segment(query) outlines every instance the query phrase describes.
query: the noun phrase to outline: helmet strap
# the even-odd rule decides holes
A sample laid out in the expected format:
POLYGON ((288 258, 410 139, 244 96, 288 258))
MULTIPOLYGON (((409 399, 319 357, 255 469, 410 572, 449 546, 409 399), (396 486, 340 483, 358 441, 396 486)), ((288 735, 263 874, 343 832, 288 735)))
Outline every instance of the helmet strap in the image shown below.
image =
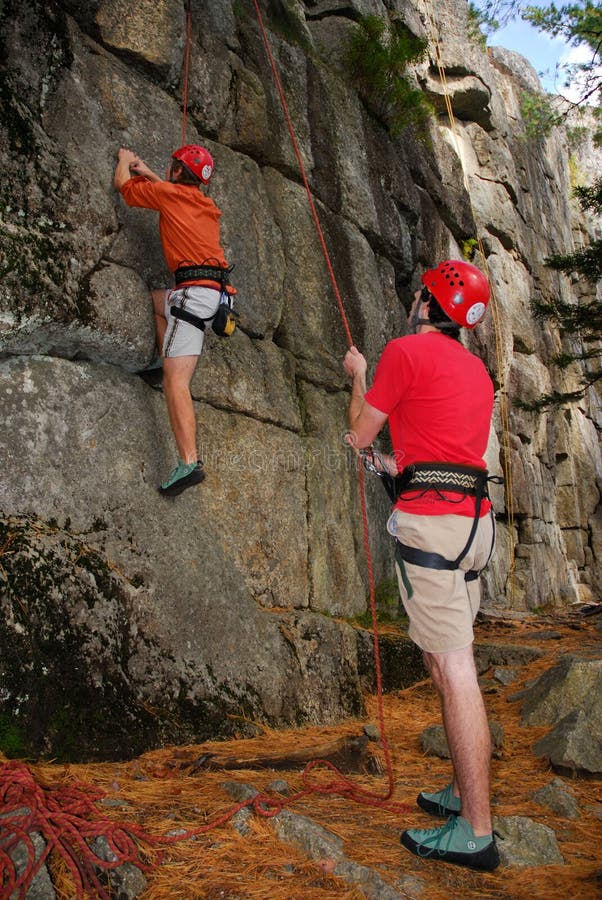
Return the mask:
POLYGON ((415 312, 411 317, 409 321, 409 329, 411 334, 416 334, 420 326, 425 325, 432 325, 429 319, 423 317, 419 317, 415 312))
POLYGON ((458 323, 451 321, 449 322, 436 322, 434 323, 430 322, 433 326, 439 330, 448 332, 453 331, 459 331, 461 327, 458 323))

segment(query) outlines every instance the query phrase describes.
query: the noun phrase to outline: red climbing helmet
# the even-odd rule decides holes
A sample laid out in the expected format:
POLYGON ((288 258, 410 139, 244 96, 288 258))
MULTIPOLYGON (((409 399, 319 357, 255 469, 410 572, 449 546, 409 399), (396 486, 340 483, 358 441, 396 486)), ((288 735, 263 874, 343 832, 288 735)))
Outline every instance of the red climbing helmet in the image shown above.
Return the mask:
POLYGON ((483 319, 490 297, 490 290, 487 278, 478 268, 471 264, 460 260, 444 260, 435 269, 429 270, 422 275, 422 282, 436 299, 447 316, 458 325, 471 329, 483 319))
POLYGON ((192 144, 181 147, 172 154, 172 158, 178 160, 182 163, 196 176, 200 179, 203 184, 207 184, 211 177, 213 171, 214 165, 213 159, 210 153, 204 148, 195 144, 192 144))

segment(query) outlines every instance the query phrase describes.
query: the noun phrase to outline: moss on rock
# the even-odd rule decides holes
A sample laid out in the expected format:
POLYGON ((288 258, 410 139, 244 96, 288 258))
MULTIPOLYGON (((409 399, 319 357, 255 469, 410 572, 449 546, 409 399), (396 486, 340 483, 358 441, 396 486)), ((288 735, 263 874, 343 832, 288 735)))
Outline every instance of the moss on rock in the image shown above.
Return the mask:
POLYGON ((130 675, 129 664, 134 654, 146 658, 142 671, 153 677, 153 662, 162 657, 161 647, 139 622, 132 601, 136 591, 122 575, 112 570, 105 557, 75 535, 32 517, 0 517, 0 750, 9 756, 50 757, 70 761, 126 758, 169 740, 183 742, 205 737, 228 736, 241 728, 226 717, 233 705, 215 685, 206 700, 191 702, 180 684, 177 690, 166 683, 161 706, 149 699, 145 685, 130 675))

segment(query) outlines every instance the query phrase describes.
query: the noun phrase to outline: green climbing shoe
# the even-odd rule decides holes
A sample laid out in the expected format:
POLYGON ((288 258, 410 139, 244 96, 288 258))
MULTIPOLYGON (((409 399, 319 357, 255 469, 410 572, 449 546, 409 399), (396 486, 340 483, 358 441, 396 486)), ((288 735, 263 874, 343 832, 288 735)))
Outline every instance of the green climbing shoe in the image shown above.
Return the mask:
POLYGON ((179 459, 178 466, 173 469, 168 478, 159 488, 159 492, 165 496, 177 496, 189 487, 200 483, 204 480, 205 476, 201 460, 191 463, 186 463, 179 459))
POLYGON ((418 806, 431 815, 447 818, 451 815, 459 815, 461 812, 461 799, 453 795, 453 785, 451 782, 448 786, 438 792, 432 793, 421 792, 418 796, 416 801, 418 806))
POLYGON ((460 816, 450 816, 446 824, 436 828, 423 830, 417 829, 404 831, 401 837, 402 845, 419 857, 442 861, 481 870, 492 871, 499 865, 499 855, 493 834, 481 837, 476 837, 470 823, 460 816))

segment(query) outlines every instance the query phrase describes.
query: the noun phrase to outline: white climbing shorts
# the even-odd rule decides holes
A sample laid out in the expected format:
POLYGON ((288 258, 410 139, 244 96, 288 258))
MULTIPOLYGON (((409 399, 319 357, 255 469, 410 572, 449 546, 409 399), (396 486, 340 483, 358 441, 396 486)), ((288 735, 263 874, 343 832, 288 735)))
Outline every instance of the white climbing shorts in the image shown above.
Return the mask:
POLYGON ((211 319, 216 312, 220 301, 220 291, 212 288, 197 286, 191 286, 165 292, 165 317, 168 322, 163 344, 163 353, 164 357, 200 356, 203 348, 204 338, 204 332, 196 326, 171 315, 170 308, 175 305, 200 318, 205 319, 205 328, 210 327, 211 319))

